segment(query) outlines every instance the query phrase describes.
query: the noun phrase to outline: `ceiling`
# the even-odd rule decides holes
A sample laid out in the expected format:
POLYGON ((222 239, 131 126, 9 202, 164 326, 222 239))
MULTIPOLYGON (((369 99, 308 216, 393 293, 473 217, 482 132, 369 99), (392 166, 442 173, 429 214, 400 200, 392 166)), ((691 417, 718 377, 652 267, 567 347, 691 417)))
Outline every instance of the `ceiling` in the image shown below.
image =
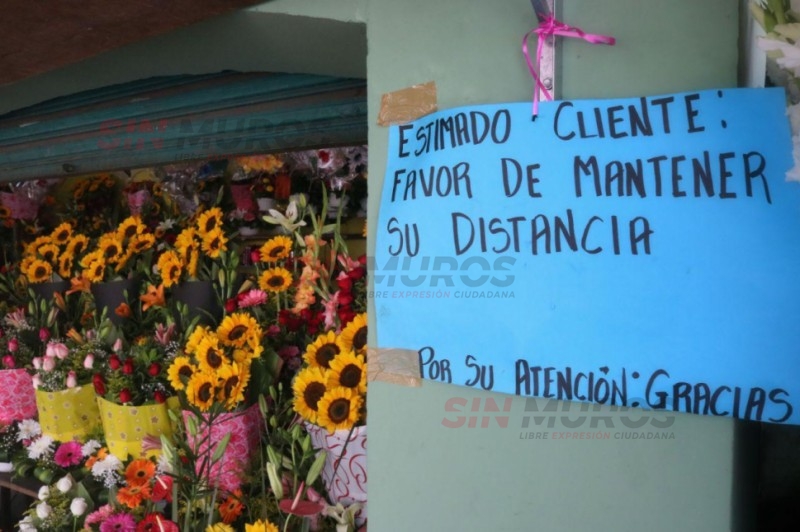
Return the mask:
POLYGON ((81 1, 5 0, 2 5, 4 14, 0 19, 0 87, 74 63, 112 49, 193 24, 215 16, 263 2, 259 0, 89 0, 81 1))

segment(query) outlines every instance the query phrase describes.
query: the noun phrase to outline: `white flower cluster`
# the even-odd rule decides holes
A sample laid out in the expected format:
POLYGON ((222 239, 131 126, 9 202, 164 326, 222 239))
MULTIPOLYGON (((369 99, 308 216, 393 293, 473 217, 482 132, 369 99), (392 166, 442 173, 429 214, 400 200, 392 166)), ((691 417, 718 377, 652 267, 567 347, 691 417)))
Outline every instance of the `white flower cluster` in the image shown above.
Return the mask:
POLYGON ((123 465, 119 458, 110 454, 94 463, 91 469, 92 475, 99 480, 101 480, 106 487, 111 488, 119 484, 121 480, 120 472, 123 465))

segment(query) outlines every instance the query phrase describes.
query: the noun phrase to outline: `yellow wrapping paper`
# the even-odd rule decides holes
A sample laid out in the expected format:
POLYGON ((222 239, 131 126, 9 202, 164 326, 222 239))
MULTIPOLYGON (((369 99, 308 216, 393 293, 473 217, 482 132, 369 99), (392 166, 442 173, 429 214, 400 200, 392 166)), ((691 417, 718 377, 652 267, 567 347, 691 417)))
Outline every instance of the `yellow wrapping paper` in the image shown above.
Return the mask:
POLYGON ((77 439, 81 440, 100 425, 100 418, 95 396, 94 387, 87 385, 56 392, 51 392, 36 390, 36 401, 42 433, 62 442, 77 439))
POLYGON ((98 397, 96 401, 99 409, 108 449, 110 453, 124 461, 128 455, 136 459, 144 455, 149 456, 158 453, 154 452, 143 453, 142 443, 146 436, 151 436, 157 439, 163 434, 169 436, 173 433, 168 410, 177 408, 177 398, 169 398, 167 403, 138 406, 123 406, 98 397))

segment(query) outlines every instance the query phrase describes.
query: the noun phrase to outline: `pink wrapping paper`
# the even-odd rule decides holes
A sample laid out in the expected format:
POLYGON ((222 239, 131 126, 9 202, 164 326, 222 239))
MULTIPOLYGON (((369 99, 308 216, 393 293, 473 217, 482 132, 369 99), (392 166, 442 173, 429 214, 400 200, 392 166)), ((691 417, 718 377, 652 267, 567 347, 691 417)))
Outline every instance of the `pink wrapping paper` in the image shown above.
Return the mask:
MULTIPOLYGON (((263 420, 258 405, 254 404, 242 413, 236 413, 224 414, 216 419, 211 429, 211 436, 209 441, 214 443, 209 452, 208 443, 195 450, 201 456, 208 451, 210 456, 215 452, 217 443, 227 434, 231 434, 229 442, 222 457, 211 469, 210 484, 217 485, 222 489, 231 492, 239 488, 242 482, 242 476, 249 461, 257 451, 260 441, 260 435, 263 425, 263 420)), ((202 421, 198 421, 198 440, 202 439, 203 435, 208 433, 208 429, 202 421)), ((187 411, 183 411, 184 424, 192 414, 187 411)), ((192 435, 187 435, 190 445, 194 446, 192 435)))
POLYGON ((0 423, 7 425, 14 421, 19 421, 24 419, 35 418, 37 414, 36 398, 31 376, 23 369, 9 369, 0 371, 0 423))

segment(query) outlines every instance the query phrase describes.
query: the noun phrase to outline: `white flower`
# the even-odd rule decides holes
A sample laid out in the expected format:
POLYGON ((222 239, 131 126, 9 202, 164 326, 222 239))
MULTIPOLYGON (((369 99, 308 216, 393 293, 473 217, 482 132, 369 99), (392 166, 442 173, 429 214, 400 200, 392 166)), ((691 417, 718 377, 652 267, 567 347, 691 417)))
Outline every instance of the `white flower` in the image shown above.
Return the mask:
POLYGON ((38 493, 38 498, 41 502, 42 501, 46 500, 49 496, 50 492, 49 487, 45 485, 44 485, 39 488, 38 493))
POLYGON ((91 469, 92 473, 96 478, 101 479, 106 487, 111 487, 115 485, 120 478, 119 472, 122 468, 122 463, 118 458, 113 455, 109 455, 102 460, 95 462, 91 469))
POLYGON ((33 523, 32 516, 28 515, 20 521, 17 525, 20 532, 36 532, 37 530, 33 523))
POLYGON ((17 441, 30 440, 40 435, 41 433, 41 425, 35 420, 31 419, 27 419, 19 422, 18 428, 17 441))
POLYGON ((306 222, 302 220, 297 221, 298 215, 297 205, 295 201, 291 201, 287 207, 284 215, 283 213, 274 209, 269 209, 269 216, 265 216, 263 220, 275 225, 280 225, 289 232, 294 232, 298 227, 305 226, 306 222))
POLYGON ((83 457, 88 457, 94 454, 97 450, 101 448, 101 444, 96 440, 89 440, 82 446, 81 450, 83 457))
POLYGON ((790 71, 796 76, 800 76, 800 47, 791 44, 786 42, 761 36, 758 40, 758 45, 762 50, 769 51, 781 51, 782 57, 777 57, 776 62, 780 67, 790 71))
POLYGON ((36 514, 41 520, 46 519, 51 514, 52 508, 45 502, 41 502, 36 505, 36 514))
POLYGON ((43 457, 48 456, 52 453, 53 438, 45 435, 41 435, 35 440, 31 444, 27 449, 29 458, 37 460, 43 457))
POLYGON ((56 484, 56 488, 62 493, 66 493, 72 488, 73 484, 72 480, 69 476, 65 476, 60 479, 56 484))
POLYGON ((77 497, 72 500, 70 507, 70 511, 75 517, 79 517, 84 514, 88 506, 84 498, 80 497, 77 497))

